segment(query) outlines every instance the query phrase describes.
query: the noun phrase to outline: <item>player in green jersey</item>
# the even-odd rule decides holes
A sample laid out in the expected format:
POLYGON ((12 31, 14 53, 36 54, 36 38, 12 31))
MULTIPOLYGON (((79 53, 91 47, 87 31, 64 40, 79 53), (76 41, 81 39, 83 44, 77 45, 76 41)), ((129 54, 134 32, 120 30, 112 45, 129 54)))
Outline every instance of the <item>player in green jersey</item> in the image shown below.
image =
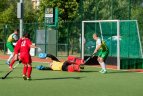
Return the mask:
POLYGON ((9 36, 7 40, 6 46, 10 51, 11 53, 7 61, 6 60, 6 64, 8 64, 8 66, 13 56, 14 48, 14 47, 13 43, 17 41, 18 40, 18 36, 19 30, 17 29, 15 29, 13 33, 9 35, 9 36))
POLYGON ((97 53, 98 51, 98 56, 97 60, 99 63, 101 67, 102 68, 100 72, 102 73, 106 73, 107 72, 105 63, 105 59, 106 59, 109 53, 109 50, 107 46, 104 41, 103 41, 99 38, 97 34, 94 33, 93 35, 93 39, 96 40, 96 47, 94 51, 94 53, 97 53))

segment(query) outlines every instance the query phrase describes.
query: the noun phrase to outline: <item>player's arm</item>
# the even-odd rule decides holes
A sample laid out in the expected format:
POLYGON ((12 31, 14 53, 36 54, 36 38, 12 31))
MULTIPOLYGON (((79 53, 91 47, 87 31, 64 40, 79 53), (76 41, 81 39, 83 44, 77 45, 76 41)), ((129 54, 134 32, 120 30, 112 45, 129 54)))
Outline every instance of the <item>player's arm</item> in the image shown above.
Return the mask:
POLYGON ((98 45, 94 51, 95 54, 101 47, 101 45, 98 45))
POLYGON ((16 42, 18 40, 18 36, 17 35, 13 35, 13 38, 16 42))
POLYGON ((36 46, 31 44, 30 47, 33 48, 39 48, 36 46))
POLYGON ((35 45, 34 44, 33 46, 31 41, 29 41, 30 48, 37 48, 38 50, 38 52, 42 52, 42 49, 39 47, 35 45))
POLYGON ((96 43, 97 43, 96 47, 97 46, 95 50, 94 49, 94 53, 95 53, 100 49, 102 44, 101 45, 101 40, 99 38, 96 43))
POLYGON ((37 48, 38 50, 38 52, 42 52, 42 49, 39 47, 34 45, 30 45, 30 48, 37 48))
POLYGON ((35 45, 32 45, 32 41, 31 43, 30 39, 27 41, 29 46, 31 47, 29 48, 39 48, 35 45))

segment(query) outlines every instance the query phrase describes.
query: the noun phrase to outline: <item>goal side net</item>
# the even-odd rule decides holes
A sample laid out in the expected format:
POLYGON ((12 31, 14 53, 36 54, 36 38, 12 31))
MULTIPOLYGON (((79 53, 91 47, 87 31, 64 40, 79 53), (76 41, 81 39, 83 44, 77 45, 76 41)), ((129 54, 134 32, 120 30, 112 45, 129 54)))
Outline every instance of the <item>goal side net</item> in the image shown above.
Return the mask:
POLYGON ((142 58, 143 54, 142 53, 142 49, 140 37, 137 20, 92 20, 90 21, 82 21, 82 58, 86 57, 84 56, 89 56, 93 53, 96 46, 96 43, 92 36, 93 36, 94 33, 98 34, 101 39, 104 40, 107 45, 109 49, 109 54, 107 60, 107 64, 112 65, 112 63, 117 66, 117 69, 129 69, 137 67, 135 64, 138 63, 135 61, 139 61, 139 58, 142 58), (128 62, 131 60, 135 62, 136 63, 131 65, 131 62, 128 62), (113 60, 114 62, 112 62, 113 60))

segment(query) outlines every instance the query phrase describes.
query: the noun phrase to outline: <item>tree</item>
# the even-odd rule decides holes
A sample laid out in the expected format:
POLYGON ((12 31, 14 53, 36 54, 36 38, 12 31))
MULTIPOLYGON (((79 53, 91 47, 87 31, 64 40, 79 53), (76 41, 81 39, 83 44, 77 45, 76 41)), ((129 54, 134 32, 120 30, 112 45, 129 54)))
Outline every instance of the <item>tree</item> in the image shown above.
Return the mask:
POLYGON ((25 0, 24 3, 24 23, 33 23, 38 21, 36 20, 37 18, 36 10, 34 10, 32 4, 32 0, 25 0))
POLYGON ((70 21, 74 20, 77 16, 78 2, 77 4, 76 0, 69 0, 71 1, 63 0, 51 0, 53 1, 49 0, 42 0, 40 1, 39 14, 39 19, 37 19, 41 22, 45 21, 44 20, 44 18, 45 8, 52 7, 53 8, 58 7, 59 13, 59 21, 70 21))
MULTIPOLYGON (((0 23, 6 24, 7 23, 19 23, 19 20, 17 18, 17 2, 18 4, 19 0, 2 0, 4 1, 0 3, 0 7, 1 5, 0 10, 0 15, 1 19, 0 17, 0 23)), ((35 14, 36 14, 32 7, 32 1, 30 0, 24 0, 24 21, 27 22, 31 22, 29 23, 34 22, 35 22, 35 14)))
MULTIPOLYGON (((14 28, 19 27, 19 19, 17 17, 17 2, 18 4, 19 0, 3 0, 0 4, 0 22, 1 26, 0 27, 0 31, 3 31, 4 30, 4 26, 7 25, 7 33, 6 35, 10 33, 11 33, 11 32, 14 28)), ((36 14, 32 7, 32 1, 30 0, 24 0, 24 23, 31 23, 36 22, 36 17, 35 13, 36 14)), ((0 36, 3 36, 5 33, 4 32, 0 32, 0 36)), ((30 27, 28 28, 31 28, 32 31, 32 28, 30 27)), ((26 29, 29 30, 30 30, 30 29, 26 29)))
POLYGON ((1 6, 3 6, 2 10, 1 8, 0 11, 1 9, 0 14, 1 19, 0 17, 0 23, 5 23, 3 24, 10 23, 16 23, 17 22, 16 17, 17 19, 16 14, 17 14, 16 11, 16 2, 15 4, 16 0, 10 1, 12 0, 3 0, 5 1, 1 3, 1 6))

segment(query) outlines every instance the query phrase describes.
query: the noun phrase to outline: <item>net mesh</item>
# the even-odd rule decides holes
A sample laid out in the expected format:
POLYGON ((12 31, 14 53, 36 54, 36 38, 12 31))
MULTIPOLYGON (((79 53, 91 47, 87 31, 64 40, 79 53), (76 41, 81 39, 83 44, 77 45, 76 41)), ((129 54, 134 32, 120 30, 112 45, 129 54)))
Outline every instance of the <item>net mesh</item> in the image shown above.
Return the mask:
MULTIPOLYGON (((117 22, 102 22, 85 22, 84 25, 84 37, 86 40, 86 42, 84 46, 84 56, 89 55, 93 53, 96 46, 95 41, 94 41, 92 36, 94 32, 95 33, 98 34, 98 35, 101 39, 103 36, 103 39, 106 43, 109 49, 109 56, 112 57, 117 57, 117 41, 119 38, 120 44, 120 61, 123 57, 124 60, 127 60, 127 58, 142 58, 142 50, 140 44, 141 44, 139 35, 137 21, 135 20, 120 20, 119 25, 120 25, 119 30, 119 32, 120 34, 118 38, 117 33, 117 22)), ((125 61, 129 64, 131 62, 125 61)), ((126 62, 122 62, 120 63, 124 63, 126 62)))

